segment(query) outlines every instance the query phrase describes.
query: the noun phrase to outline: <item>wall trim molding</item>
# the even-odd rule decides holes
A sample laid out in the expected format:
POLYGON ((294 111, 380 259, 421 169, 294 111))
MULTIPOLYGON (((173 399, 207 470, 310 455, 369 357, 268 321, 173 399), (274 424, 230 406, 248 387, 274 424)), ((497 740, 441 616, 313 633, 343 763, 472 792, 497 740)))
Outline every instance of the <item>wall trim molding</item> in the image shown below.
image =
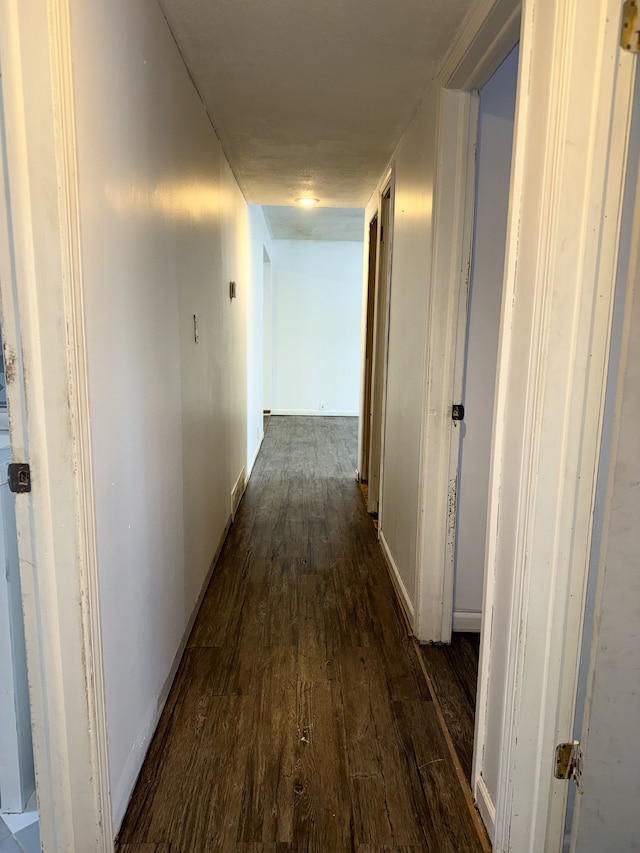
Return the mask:
POLYGON ((498 68, 518 40, 521 22, 521 0, 483 0, 474 6, 465 20, 461 31, 441 65, 438 77, 440 83, 444 88, 463 90, 480 90, 498 68))
POLYGON ((205 576, 195 603, 173 659, 172 664, 157 701, 151 705, 140 728, 140 733, 132 747, 126 762, 121 778, 120 790, 113 792, 112 806, 114 825, 120 827, 125 814, 138 777, 167 701, 179 666, 185 651, 191 633, 217 564, 225 542, 232 525, 232 519, 229 517, 210 565, 205 576))
POLYGON ((458 610, 453 612, 453 617, 452 630, 455 632, 463 632, 480 633, 482 622, 482 611, 462 611, 458 610))
POLYGON ((379 541, 381 549, 387 565, 390 577, 399 597, 411 625, 413 624, 414 616, 414 608, 398 569, 382 531, 380 529, 379 534, 379 541))
POLYGON ((248 485, 251 475, 263 443, 265 436, 264 430, 262 431, 259 437, 257 445, 249 466, 247 473, 245 489, 246 491, 246 485, 248 485))
POLYGON ((524 0, 519 75, 496 394, 487 535, 484 612, 493 629, 482 636, 473 779, 482 775, 496 803, 495 847, 527 852, 562 847, 568 787, 548 771, 556 743, 572 737, 607 371, 635 58, 619 49, 621 7, 617 0, 594 0, 587 17, 579 0, 524 0), (495 690, 492 676, 498 666, 506 674, 495 690), (488 779, 486 755, 498 757, 488 779), (491 641, 499 625, 501 643, 491 641), (496 608, 497 589, 504 606, 496 608))
POLYGON ((235 516, 247 486, 248 482, 248 476, 244 465, 241 469, 230 495, 231 501, 231 517, 232 523, 235 519, 235 516))
POLYGON ((475 781, 474 795, 479 813, 492 843, 494 843, 495 831, 495 822, 496 810, 484 780, 480 775, 475 781))
POLYGON ((0 9, 0 37, 7 187, 2 200, 7 199, 15 265, 2 284, 3 314, 6 322, 5 353, 13 356, 18 371, 8 384, 12 453, 32 463, 33 492, 15 499, 31 700, 32 724, 42 845, 48 850, 85 850, 89 853, 112 853, 113 839, 105 699, 104 693, 89 404, 84 318, 82 264, 79 235, 77 153, 69 0, 7 0, 0 9))
POLYGON ((270 416, 290 416, 313 417, 352 417, 357 418, 360 414, 356 411, 324 411, 302 410, 273 409, 270 416))
POLYGON ((425 391, 423 397, 419 482, 419 511, 416 544, 417 588, 416 603, 417 621, 414 627, 421 642, 450 642, 454 601, 454 572, 460 428, 451 418, 451 405, 462 398, 475 196, 475 156, 479 100, 476 94, 443 89, 438 93, 436 135, 436 170, 434 196, 433 245, 427 323, 428 333, 424 356, 425 391))

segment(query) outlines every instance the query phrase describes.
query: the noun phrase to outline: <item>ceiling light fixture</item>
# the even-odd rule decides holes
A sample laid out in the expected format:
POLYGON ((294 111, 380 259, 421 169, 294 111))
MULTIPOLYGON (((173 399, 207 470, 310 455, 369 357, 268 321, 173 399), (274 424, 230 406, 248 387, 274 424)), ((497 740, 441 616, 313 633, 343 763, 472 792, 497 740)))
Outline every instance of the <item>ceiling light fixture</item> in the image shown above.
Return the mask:
POLYGON ((319 201, 319 199, 310 197, 303 197, 295 199, 299 204, 304 206, 309 207, 316 205, 319 201))

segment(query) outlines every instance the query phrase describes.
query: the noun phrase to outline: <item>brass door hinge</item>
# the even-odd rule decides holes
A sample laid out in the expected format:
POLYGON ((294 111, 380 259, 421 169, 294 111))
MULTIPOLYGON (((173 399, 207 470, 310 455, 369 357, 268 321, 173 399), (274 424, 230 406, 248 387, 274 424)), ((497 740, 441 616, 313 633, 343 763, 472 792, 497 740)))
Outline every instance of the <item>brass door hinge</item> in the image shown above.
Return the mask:
POLYGON ((583 760, 583 756, 579 741, 575 740, 567 743, 561 743, 556 746, 555 763, 555 770, 554 774, 557 779, 569 780, 573 779, 578 787, 580 787, 583 760))
POLYGON ((632 53, 636 53, 640 52, 640 22, 638 14, 638 9, 637 0, 626 0, 623 6, 622 23, 620 41, 621 47, 625 50, 632 53))

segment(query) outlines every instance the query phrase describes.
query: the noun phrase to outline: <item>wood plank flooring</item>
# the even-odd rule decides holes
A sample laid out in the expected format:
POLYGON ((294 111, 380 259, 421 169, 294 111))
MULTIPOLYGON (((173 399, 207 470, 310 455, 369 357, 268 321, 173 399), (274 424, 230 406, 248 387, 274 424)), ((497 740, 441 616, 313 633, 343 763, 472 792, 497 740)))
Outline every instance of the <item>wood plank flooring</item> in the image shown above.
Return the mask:
POLYGON ((461 632, 452 634, 452 643, 448 645, 424 645, 420 647, 430 677, 457 754, 467 779, 471 779, 473 755, 475 715, 479 654, 479 634, 461 632))
POLYGON ((254 472, 208 589, 120 832, 118 853, 302 853, 419 853, 474 853, 482 849, 449 756, 426 685, 402 619, 372 525, 354 477, 357 420, 345 418, 272 417, 254 472))

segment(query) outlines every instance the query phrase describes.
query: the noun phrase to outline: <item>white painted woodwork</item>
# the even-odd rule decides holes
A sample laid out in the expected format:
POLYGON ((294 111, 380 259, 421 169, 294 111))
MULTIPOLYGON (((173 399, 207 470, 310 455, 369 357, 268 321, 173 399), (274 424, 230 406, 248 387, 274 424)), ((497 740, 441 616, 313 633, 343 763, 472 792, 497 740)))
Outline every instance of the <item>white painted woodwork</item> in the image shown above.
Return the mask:
POLYGON ((401 7, 386 0, 357 1, 321 0, 296 8, 287 0, 247 0, 212 4, 201 0, 160 0, 162 6, 246 198, 252 203, 285 205, 302 195, 318 196, 324 206, 358 207, 365 204, 416 108, 473 0, 403 0, 401 7))
POLYGON ((447 90, 436 84, 432 93, 433 113, 431 144, 436 145, 433 162, 433 214, 429 221, 432 250, 428 270, 428 307, 424 320, 423 385, 417 465, 419 502, 416 515, 417 539, 413 566, 417 597, 415 630, 421 641, 449 642, 451 638, 453 606, 455 536, 460 429, 460 423, 452 420, 452 404, 461 399, 465 348, 467 299, 472 239, 475 175, 475 151, 478 98, 470 93, 447 90))
POLYGON ((393 217, 395 185, 394 175, 392 171, 386 177, 376 199, 378 216, 374 303, 372 361, 372 380, 369 412, 364 413, 363 417, 368 417, 370 448, 368 478, 367 510, 380 520, 384 454, 385 411, 388 368, 388 349, 389 311, 393 241, 393 217))
POLYGON ((384 531, 379 531, 379 540, 381 549, 387 564, 390 576, 408 619, 412 622, 415 618, 414 605, 412 600, 407 590, 400 572, 386 541, 384 531))
POLYGON ((504 261, 518 61, 516 48, 480 91, 479 105, 473 250, 469 293, 464 383, 461 401, 465 407, 464 421, 461 426, 460 461, 457 495, 454 595, 454 613, 480 614, 482 605, 489 477, 497 354, 504 271, 504 261))
MULTIPOLYGON (((579 792, 576 796, 570 849, 576 853, 595 853, 602 850, 632 850, 640 848, 640 815, 637 806, 640 795, 640 782, 637 769, 640 764, 640 742, 636 733, 640 714, 640 673, 637 626, 640 621, 640 571, 637 540, 637 527, 640 514, 640 456, 638 450, 638 435, 640 427, 640 260, 637 255, 640 218, 636 181, 629 189, 636 207, 631 248, 630 285, 625 303, 617 401, 613 422, 601 541, 598 550, 599 559, 587 680, 585 712, 578 729, 584 758, 579 792)), ((638 118, 636 114, 635 161, 628 170, 637 174, 637 140, 638 118)), ((638 103, 637 80, 634 110, 638 103)))
POLYGON ((273 382, 272 414, 333 415, 356 416, 358 412, 362 274, 363 254, 362 242, 285 240, 273 240, 273 302, 272 306, 273 382))
POLYGON ((5 136, 2 199, 0 237, 2 316, 12 458, 30 461, 33 480, 32 493, 16 497, 16 514, 41 840, 45 850, 111 851, 112 842, 95 550, 91 454, 88 438, 86 366, 77 233, 77 182, 71 77, 69 11, 67 2, 27 2, 7 2, 1 6, 0 49, 5 136))
MULTIPOLYGON (((578 679, 574 728, 574 737, 580 739, 583 735, 587 689, 589 685, 590 656, 593 632, 600 562, 603 547, 604 521, 606 509, 616 410, 616 399, 621 374, 619 369, 625 316, 626 299, 632 251, 637 239, 633 233, 638 179, 640 167, 640 87, 638 83, 639 68, 636 63, 631 125, 629 133, 629 146, 625 179, 624 196, 616 281, 607 385, 605 400, 597 486, 594 499, 594 512, 580 667, 578 679)), ((569 849, 571 828, 576 797, 576 786, 570 786, 568 798, 565 838, 566 849, 569 849)))
POLYGON ((374 326, 376 289, 375 284, 377 265, 378 241, 378 213, 376 208, 375 214, 366 220, 367 226, 364 233, 364 255, 361 318, 361 340, 362 344, 360 374, 360 401, 358 425, 358 452, 357 477, 360 482, 368 483, 370 476, 371 446, 371 422, 373 375, 374 326))
POLYGON ((482 87, 508 54, 518 38, 520 7, 517 0, 487 0, 477 4, 466 19, 444 62, 431 93, 426 96, 433 102, 431 126, 435 139, 425 150, 425 155, 435 145, 430 192, 433 198, 434 214, 423 222, 424 237, 431 245, 428 316, 425 322, 425 373, 419 472, 419 501, 416 567, 417 584, 416 631, 422 641, 448 642, 451 634, 454 580, 455 533, 460 427, 451 420, 451 405, 462 396, 468 285, 475 193, 475 151, 477 127, 477 97, 471 90, 482 87))
POLYGON ((452 632, 463 632, 480 633, 482 625, 482 614, 480 610, 476 611, 462 610, 454 610, 452 621, 452 632))
POLYGON ((485 602, 473 780, 478 793, 480 778, 495 808, 494 850, 553 851, 561 845, 567 785, 554 779, 551 772, 555 743, 571 738, 608 353, 632 86, 633 59, 619 50, 620 3, 608 0, 593 3, 587 16, 581 3, 524 3, 512 176, 492 463, 485 602))

